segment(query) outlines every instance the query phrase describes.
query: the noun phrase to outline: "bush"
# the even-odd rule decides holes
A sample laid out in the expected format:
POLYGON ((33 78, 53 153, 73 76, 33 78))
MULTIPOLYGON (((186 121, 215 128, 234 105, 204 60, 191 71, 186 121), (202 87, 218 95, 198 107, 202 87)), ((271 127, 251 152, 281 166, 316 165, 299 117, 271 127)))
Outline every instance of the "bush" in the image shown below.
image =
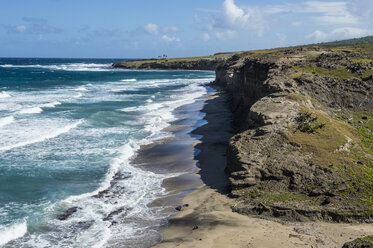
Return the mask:
POLYGON ((323 128, 326 125, 323 123, 318 123, 317 121, 317 117, 313 117, 311 112, 300 112, 296 118, 295 119, 298 125, 296 129, 302 132, 309 133, 314 133, 319 129, 323 128))

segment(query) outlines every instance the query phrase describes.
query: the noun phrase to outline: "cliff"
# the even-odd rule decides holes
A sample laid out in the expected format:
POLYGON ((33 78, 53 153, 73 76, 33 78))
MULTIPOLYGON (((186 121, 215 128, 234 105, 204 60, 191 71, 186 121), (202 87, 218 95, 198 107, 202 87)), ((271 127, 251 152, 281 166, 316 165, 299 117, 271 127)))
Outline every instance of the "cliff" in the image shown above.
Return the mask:
POLYGON ((113 68, 124 69, 132 69, 155 70, 209 70, 214 71, 218 64, 223 62, 233 54, 231 53, 227 53, 223 54, 218 54, 210 56, 200 57, 179 58, 165 59, 154 59, 136 60, 119 62, 112 65, 113 68))
POLYGON ((359 46, 327 48, 313 47, 272 50, 242 53, 233 56, 216 69, 216 84, 224 87, 232 96, 231 103, 237 134, 230 139, 227 154, 227 165, 226 169, 232 189, 231 195, 236 198, 236 204, 232 207, 234 211, 244 214, 257 214, 277 217, 286 220, 322 220, 350 222, 354 221, 369 222, 373 221, 373 56, 373 45, 360 45, 359 46))

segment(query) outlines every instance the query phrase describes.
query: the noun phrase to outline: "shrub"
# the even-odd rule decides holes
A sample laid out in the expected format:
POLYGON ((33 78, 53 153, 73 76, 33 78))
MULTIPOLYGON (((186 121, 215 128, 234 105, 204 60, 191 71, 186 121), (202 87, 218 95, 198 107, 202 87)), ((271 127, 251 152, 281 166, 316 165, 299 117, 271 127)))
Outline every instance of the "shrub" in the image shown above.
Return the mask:
POLYGON ((326 125, 323 123, 318 123, 317 121, 317 117, 313 117, 311 113, 309 112, 300 112, 296 118, 295 119, 298 125, 296 129, 302 132, 309 133, 313 133, 317 131, 317 130, 322 128, 326 125))

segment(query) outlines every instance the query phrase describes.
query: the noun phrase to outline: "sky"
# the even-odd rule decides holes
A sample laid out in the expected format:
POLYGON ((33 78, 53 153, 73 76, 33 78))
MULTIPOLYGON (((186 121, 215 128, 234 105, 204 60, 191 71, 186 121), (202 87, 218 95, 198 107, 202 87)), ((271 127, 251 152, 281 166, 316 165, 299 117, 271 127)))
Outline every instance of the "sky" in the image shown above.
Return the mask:
POLYGON ((150 58, 165 54, 169 57, 200 56, 213 54, 218 52, 239 51, 280 47, 338 40, 373 35, 373 0, 306 1, 302 0, 154 0, 0 0, 0 57, 53 57, 76 58, 150 58))

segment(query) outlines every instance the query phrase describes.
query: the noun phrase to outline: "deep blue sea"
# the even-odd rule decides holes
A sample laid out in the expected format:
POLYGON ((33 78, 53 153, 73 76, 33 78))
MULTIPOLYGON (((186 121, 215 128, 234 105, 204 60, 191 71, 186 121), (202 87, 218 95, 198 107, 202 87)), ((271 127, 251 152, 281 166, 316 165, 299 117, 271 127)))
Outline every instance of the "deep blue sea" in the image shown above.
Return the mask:
POLYGON ((203 99, 208 91, 206 84, 214 79, 214 72, 192 71, 143 71, 110 69, 109 66, 116 60, 94 59, 0 59, 0 247, 126 247, 127 240, 143 240, 166 216, 159 208, 149 206, 152 201, 168 193, 162 186, 163 179, 175 176, 171 173, 159 174, 145 170, 132 163, 141 145, 145 145, 173 136, 165 128, 178 119, 177 109, 181 107, 203 99), (58 217, 70 208, 75 208, 67 220, 59 220, 58 217))

